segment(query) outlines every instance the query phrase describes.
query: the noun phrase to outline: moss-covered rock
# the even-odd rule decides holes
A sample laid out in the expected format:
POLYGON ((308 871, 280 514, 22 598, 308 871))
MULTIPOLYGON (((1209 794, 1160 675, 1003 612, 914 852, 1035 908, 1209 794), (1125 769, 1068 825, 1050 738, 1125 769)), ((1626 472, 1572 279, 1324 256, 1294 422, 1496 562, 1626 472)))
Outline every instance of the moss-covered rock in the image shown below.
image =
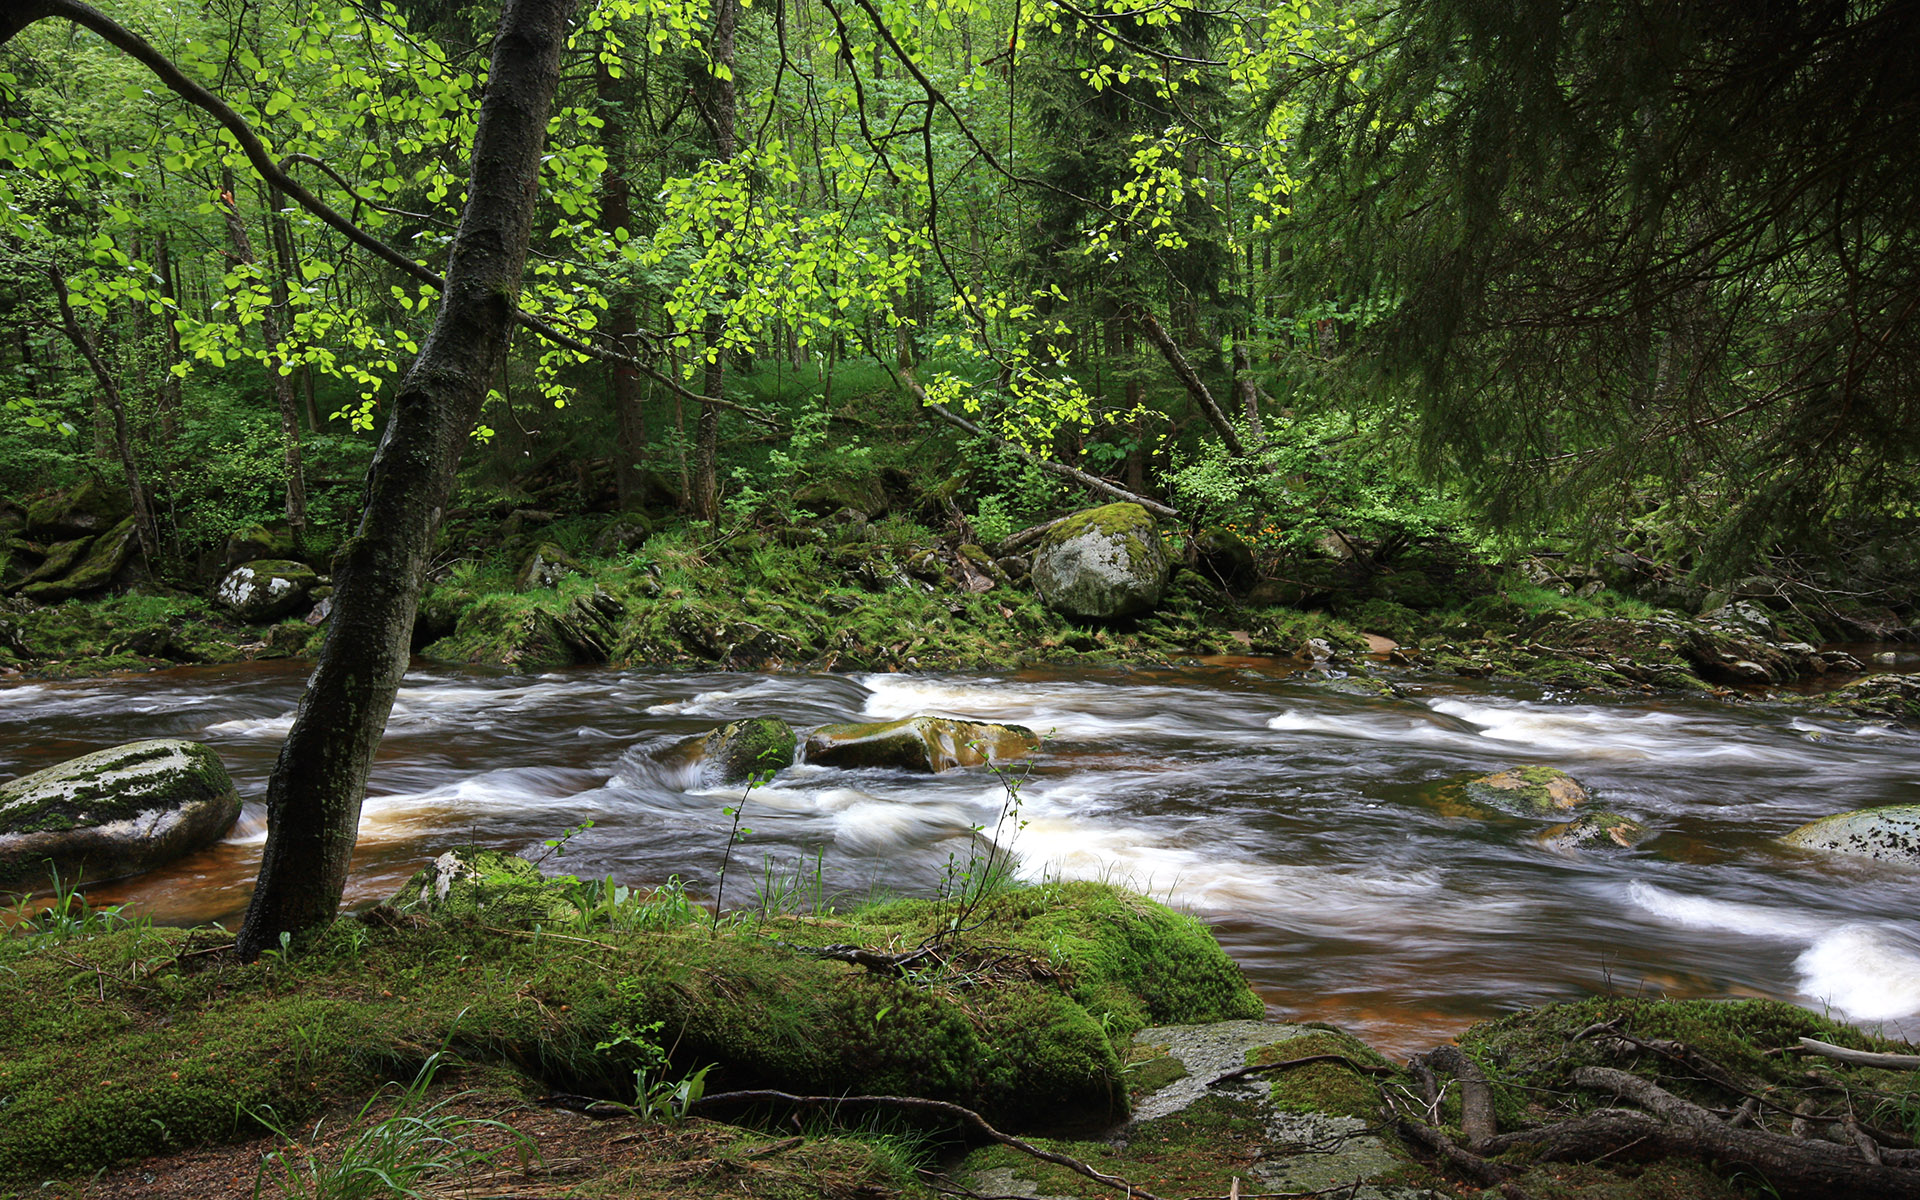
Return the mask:
POLYGON ((101 590, 109 586, 131 557, 138 543, 133 518, 129 517, 90 544, 85 555, 59 576, 28 583, 19 591, 23 597, 41 603, 51 603, 101 590))
POLYGON ((89 535, 48 546, 41 561, 26 574, 22 582, 24 587, 31 587, 52 582, 67 574, 84 558, 95 539, 89 535))
POLYGON ((1552 816, 1571 811, 1591 798, 1586 789, 1564 771, 1551 767, 1533 765, 1515 767, 1467 781, 1463 786, 1467 798, 1518 816, 1552 816))
POLYGON ((584 570, 579 562, 560 547, 550 542, 542 542, 526 556, 515 575, 514 587, 516 591, 526 592, 553 588, 564 577, 571 574, 581 574, 584 570))
POLYGON ((1813 821, 1785 835, 1781 840, 1794 847, 1862 856, 1887 861, 1920 864, 1920 804, 1903 804, 1839 813, 1813 821))
POLYGON ((1256 573, 1256 563, 1253 551, 1236 532, 1221 526, 1210 526, 1202 529, 1194 536, 1192 544, 1195 565, 1225 586, 1237 587, 1252 581, 1256 573))
POLYGON ((557 882, 544 877, 535 864, 517 855, 497 850, 455 850, 440 854, 399 888, 387 902, 400 912, 429 914, 444 918, 485 922, 490 925, 518 928, 565 924, 579 919, 581 913, 568 896, 565 885, 576 882, 569 877, 557 882))
POLYGON ((269 559, 246 563, 232 569, 221 580, 215 589, 215 599, 238 619, 251 623, 266 623, 287 616, 307 603, 311 590, 319 580, 312 567, 298 561, 269 559))
POLYGON ((236 818, 242 805, 227 771, 212 748, 188 740, 166 739, 132 743, 89 754, 0 785, 0 890, 35 891, 51 885, 55 873, 64 882, 95 882, 138 874, 205 845, 221 836, 236 818))
POLYGON ((794 730, 784 721, 770 717, 759 717, 732 722, 713 731, 700 741, 708 776, 715 783, 732 784, 743 782, 751 776, 784 768, 793 762, 797 739, 794 730))
POLYGON ((225 550, 225 563, 228 568, 262 560, 295 560, 303 557, 290 526, 283 523, 271 525, 255 523, 233 531, 228 537, 225 550))
POLYGON ((1647 838, 1647 830, 1639 822, 1618 813, 1604 810, 1583 814, 1570 821, 1551 826, 1537 834, 1534 840, 1545 848, 1565 853, 1569 853, 1588 848, 1604 848, 1612 846, 1630 848, 1647 838))
POLYGON ((1153 610, 1160 602, 1170 569, 1169 557, 1151 514, 1137 504, 1119 503, 1079 512, 1055 524, 1044 537, 1034 555, 1031 577, 1035 590, 1052 609, 1072 618, 1105 619, 1136 616, 1153 610))
POLYGON ((91 479, 73 491, 58 493, 35 501, 28 506, 25 525, 27 536, 42 541, 53 542, 102 534, 111 529, 131 513, 131 500, 124 486, 108 484, 98 479, 91 479))
POLYGON ((937 773, 956 768, 1014 761, 1035 752, 1041 740, 1030 730, 1020 726, 974 722, 923 715, 884 723, 826 725, 812 731, 805 742, 804 759, 809 763, 850 768, 888 768, 937 773))

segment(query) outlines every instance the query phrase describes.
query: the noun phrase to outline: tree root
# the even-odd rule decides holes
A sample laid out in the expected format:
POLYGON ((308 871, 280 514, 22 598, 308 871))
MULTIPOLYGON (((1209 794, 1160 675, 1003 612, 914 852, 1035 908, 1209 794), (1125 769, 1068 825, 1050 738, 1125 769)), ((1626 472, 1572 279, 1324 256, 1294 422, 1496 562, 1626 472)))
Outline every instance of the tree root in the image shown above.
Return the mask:
POLYGON ((1226 1082, 1265 1072, 1285 1070, 1318 1063, 1339 1063, 1358 1073, 1384 1077, 1394 1077, 1400 1073, 1391 1067, 1360 1063, 1337 1053, 1323 1053, 1272 1063, 1239 1068, 1210 1079, 1206 1086, 1210 1088, 1226 1082))
POLYGON ((897 1111, 933 1116, 953 1121, 997 1143, 1046 1162, 1057 1165, 1139 1200, 1161 1200, 1161 1198, 1116 1176, 1109 1175, 1074 1157, 1049 1150, 997 1130, 975 1111, 949 1102, 906 1096, 805 1096, 770 1090, 746 1090, 705 1095, 688 1106, 689 1111, 732 1105, 762 1104, 835 1110, 845 1108, 885 1108, 897 1111))

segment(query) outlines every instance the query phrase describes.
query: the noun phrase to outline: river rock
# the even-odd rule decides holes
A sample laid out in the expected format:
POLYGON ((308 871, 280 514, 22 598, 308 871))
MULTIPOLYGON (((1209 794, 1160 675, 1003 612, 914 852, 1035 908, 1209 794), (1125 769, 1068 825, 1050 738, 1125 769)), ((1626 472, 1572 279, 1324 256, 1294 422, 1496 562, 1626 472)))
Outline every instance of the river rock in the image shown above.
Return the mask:
POLYGON ((1781 840, 1796 847, 1856 855, 1887 861, 1920 864, 1920 804, 1903 804, 1840 813, 1811 822, 1785 835, 1781 840))
POLYGON ((577 922, 581 912, 568 896, 573 877, 545 878, 534 863, 518 855, 498 850, 465 848, 443 852, 412 877, 386 902, 399 911, 478 920, 490 925, 522 928, 577 922))
POLYGON ((802 756, 807 763, 852 768, 891 768, 937 774, 953 768, 1005 762, 1024 757, 1039 749, 1040 739, 1030 730, 1020 726, 974 722, 923 715, 885 723, 826 725, 809 733, 802 756))
POLYGON ((125 487, 111 486, 95 478, 70 492, 64 492, 33 502, 27 509, 26 531, 28 536, 38 541, 53 542, 100 535, 110 530, 131 513, 131 502, 125 487))
POLYGON ((38 890, 50 885, 55 871, 63 883, 103 881, 138 874, 219 839, 236 818, 242 803, 217 753, 203 744, 176 738, 138 742, 98 751, 0 785, 0 890, 38 890))
POLYGON ((1133 616, 1152 611, 1159 603, 1171 568, 1167 553, 1151 514, 1137 504, 1117 503, 1076 513, 1055 524, 1042 540, 1034 555, 1031 578, 1036 591, 1050 608, 1071 618, 1104 619, 1133 616))
POLYGON ((1545 848, 1568 854, 1589 847, 1605 847, 1609 845, 1630 848, 1646 838, 1648 832, 1638 822, 1617 813, 1604 810, 1583 814, 1571 821, 1552 826, 1535 836, 1535 842, 1545 848))
POLYGON ((553 543, 545 542, 536 547, 523 562, 515 578, 516 591, 525 592, 553 588, 564 576, 583 572, 580 564, 564 550, 553 543))
POLYGON ((130 559, 137 544, 133 518, 128 517, 110 531, 93 540, 85 555, 67 571, 57 577, 30 582, 20 589, 21 596, 42 603, 52 603, 106 588, 130 559))
POLYGON ((228 572, 216 587, 215 599, 242 621, 257 623, 277 620, 292 613, 307 604, 311 590, 319 580, 312 567, 295 561, 268 559, 245 563, 228 572))
POLYGON ((1473 800, 1511 814, 1521 816, 1552 816, 1572 810, 1591 799, 1586 789, 1564 771, 1544 766, 1519 766, 1471 780, 1464 785, 1467 796, 1473 800))
POLYGON ((770 717, 758 717, 732 722, 715 730, 701 740, 708 777, 718 784, 738 784, 758 773, 779 770, 792 764, 797 741, 795 732, 785 721, 770 717))

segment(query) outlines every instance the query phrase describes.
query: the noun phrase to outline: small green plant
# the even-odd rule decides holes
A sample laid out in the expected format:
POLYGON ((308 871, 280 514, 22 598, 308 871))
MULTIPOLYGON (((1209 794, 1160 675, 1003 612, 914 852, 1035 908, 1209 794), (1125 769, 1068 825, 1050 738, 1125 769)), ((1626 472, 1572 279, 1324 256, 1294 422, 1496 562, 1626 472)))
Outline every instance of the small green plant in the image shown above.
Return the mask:
POLYGON ((665 931, 691 923, 696 917, 694 905, 687 895, 684 882, 677 874, 652 891, 635 890, 610 879, 580 881, 574 888, 570 898, 581 915, 578 923, 581 932, 598 929, 620 932, 665 931))
POLYGON ((763 860, 761 879, 754 898, 755 909, 761 919, 811 911, 815 916, 829 915, 834 911, 832 906, 826 903, 824 881, 824 848, 816 847, 811 861, 803 855, 792 862, 790 872, 782 872, 770 857, 763 860))
POLYGON ((8 924, 12 937, 42 937, 61 942, 95 936, 123 929, 152 927, 151 917, 130 915, 125 904, 93 907, 80 889, 81 876, 77 874, 70 880, 63 880, 56 867, 53 872, 52 902, 38 912, 32 911, 39 899, 32 895, 22 895, 12 907, 8 924))
POLYGON ((959 934, 971 927, 973 917, 985 900, 1016 885, 1018 862, 1010 846, 1026 823, 1021 814, 1022 805, 1021 792, 1033 769, 1035 758, 1031 753, 1016 764, 997 763, 988 757, 986 765, 1000 783, 1003 791, 1002 805, 989 835, 984 824, 971 828, 972 842, 968 858, 964 865, 951 855, 945 871, 941 898, 956 905, 944 924, 947 934, 959 934))
MULTIPOLYGON (((426 1097, 446 1057, 439 1051, 428 1058, 411 1082, 400 1088, 392 1114, 344 1140, 335 1154, 315 1152, 323 1146, 323 1122, 317 1122, 303 1145, 281 1128, 270 1110, 250 1114, 282 1140, 283 1148, 267 1155, 256 1172, 252 1196, 277 1196, 295 1200, 383 1200, 427 1196, 426 1181, 453 1171, 486 1166, 510 1154, 527 1161, 533 1154, 533 1141, 502 1121, 460 1116, 451 1109, 469 1093, 457 1093, 428 1104, 426 1097), (482 1134, 507 1134, 505 1142, 483 1147, 477 1143, 482 1134)), ((371 1120, 387 1089, 383 1089, 359 1109, 356 1124, 371 1120)))
POLYGON ((546 839, 542 844, 547 848, 538 856, 530 861, 537 867, 549 857, 559 857, 564 855, 566 846, 572 839, 595 825, 594 819, 586 819, 575 825, 570 827, 554 838, 546 839))
POLYGON ((716 885, 711 933, 717 937, 722 913, 725 881, 734 845, 751 835, 752 830, 741 825, 741 814, 753 790, 766 784, 772 779, 774 771, 751 773, 747 779, 739 804, 722 809, 724 813, 732 818, 732 824, 716 885))

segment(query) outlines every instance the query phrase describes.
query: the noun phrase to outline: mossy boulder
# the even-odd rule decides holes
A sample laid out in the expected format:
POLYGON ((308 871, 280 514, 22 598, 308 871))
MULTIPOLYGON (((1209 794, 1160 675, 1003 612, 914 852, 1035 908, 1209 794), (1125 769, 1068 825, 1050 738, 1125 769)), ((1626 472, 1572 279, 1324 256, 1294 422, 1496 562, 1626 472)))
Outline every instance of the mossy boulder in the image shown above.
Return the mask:
POLYGON ((1211 526, 1202 529, 1194 536, 1192 544, 1195 565, 1211 578, 1226 586, 1238 586, 1252 581, 1257 571, 1257 564, 1252 550, 1238 534, 1221 526, 1211 526))
POLYGON ((1030 730, 1020 726, 977 722, 922 715, 889 722, 825 725, 809 733, 802 756, 807 763, 848 768, 888 768, 937 774, 955 768, 1015 761, 1038 750, 1041 740, 1030 730))
POLYGON ((91 542, 85 555, 58 576, 27 583, 19 592, 25 598, 42 603, 52 603, 104 589, 110 585, 132 556, 138 543, 133 520, 130 516, 111 530, 91 542))
POLYGON ((100 535, 110 530, 131 513, 131 501, 125 488, 94 479, 69 492, 60 493, 35 501, 27 507, 26 535, 36 540, 52 542, 100 535))
POLYGON ((306 564, 291 560, 266 559, 242 564, 228 572, 216 586, 214 599, 238 619, 250 623, 264 623, 279 620, 308 604, 311 590, 319 582, 316 572, 306 564))
POLYGON ((303 556, 289 525, 252 524, 233 531, 228 538, 225 550, 225 563, 228 569, 241 564, 265 560, 295 560, 303 556))
POLYGON ((801 486, 794 495, 794 504, 798 509, 823 517, 849 508, 869 519, 882 515, 889 506, 887 495, 878 477, 867 476, 858 478, 821 479, 811 481, 801 486))
POLYGON ((1631 848, 1647 837, 1647 829, 1633 819, 1611 811, 1602 810, 1583 814, 1570 821, 1551 826, 1535 836, 1536 843, 1548 849, 1568 853, 1590 848, 1606 848, 1612 846, 1631 848))
POLYGON ((566 575, 585 573, 580 564, 562 548, 550 542, 543 542, 527 555, 515 576, 515 590, 521 592, 551 589, 566 575))
POLYGON ((549 881, 531 861, 506 851, 459 849, 443 852, 409 879, 387 902, 400 912, 429 914, 443 918, 477 921, 500 927, 527 928, 578 921, 581 912, 568 896, 567 885, 577 882, 570 877, 549 881))
POLYGON ((54 544, 46 548, 41 562, 26 574, 22 582, 26 588, 56 580, 65 575, 83 560, 95 539, 91 537, 81 537, 54 544))
POLYGON ((1572 776, 1556 768, 1534 765, 1514 767, 1467 781, 1463 789, 1469 799, 1517 816, 1554 816, 1568 812, 1589 801, 1591 796, 1572 776))
POLYGON ((1785 835, 1782 839, 1787 844, 1801 848, 1862 856, 1887 861, 1920 864, 1920 804, 1904 804, 1844 812, 1813 821, 1785 835))
POLYGON ((742 783, 750 776, 770 771, 778 771, 792 763, 797 740, 794 730, 784 721, 770 717, 759 717, 732 722, 711 732, 701 742, 707 774, 713 782, 724 784, 742 783))
POLYGON ((95 882, 138 874, 211 843, 225 833, 240 812, 241 800, 217 753, 203 744, 178 738, 132 743, 88 754, 0 785, 0 890, 36 891, 51 885, 55 872, 63 882, 95 882))
POLYGON ((1138 504, 1118 503, 1076 513, 1052 526, 1035 551, 1031 575, 1033 586, 1049 607, 1071 618, 1102 620, 1135 616, 1152 611, 1160 603, 1171 563, 1152 516, 1138 504))

